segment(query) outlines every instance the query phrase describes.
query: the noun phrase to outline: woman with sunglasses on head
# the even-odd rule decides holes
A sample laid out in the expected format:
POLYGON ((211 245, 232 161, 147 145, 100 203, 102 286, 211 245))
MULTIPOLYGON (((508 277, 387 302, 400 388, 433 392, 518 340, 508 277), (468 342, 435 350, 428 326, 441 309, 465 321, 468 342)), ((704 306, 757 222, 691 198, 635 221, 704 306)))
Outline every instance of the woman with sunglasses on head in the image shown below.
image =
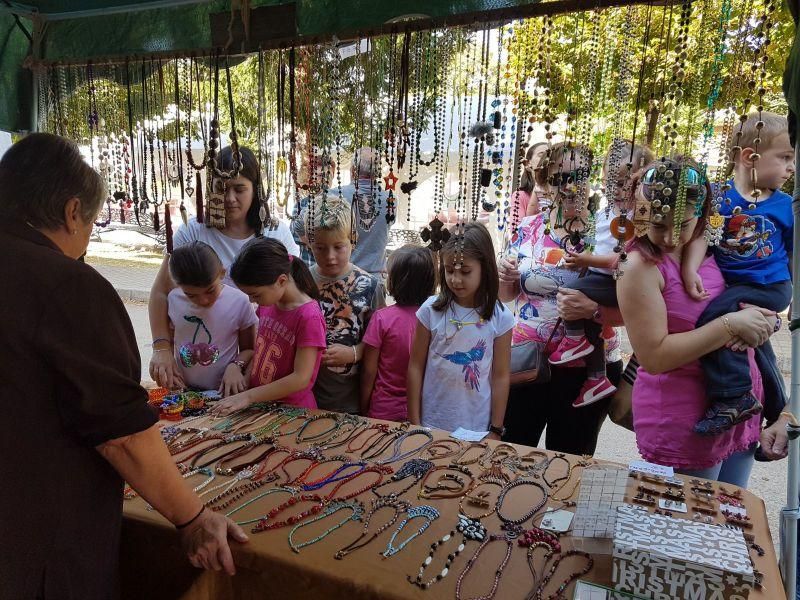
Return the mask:
MULTIPOLYGON (((532 340, 546 355, 554 351, 566 332, 557 312, 556 297, 561 287, 577 281, 580 272, 568 268, 564 262, 569 252, 580 252, 583 246, 582 236, 587 230, 589 188, 588 179, 592 161, 591 151, 581 146, 569 146, 562 143, 553 146, 535 173, 538 184, 550 194, 551 207, 538 214, 524 218, 514 236, 509 253, 499 261, 500 299, 504 302, 515 300, 516 325, 512 337, 512 344, 519 345, 532 340)), ((593 454, 598 434, 607 412, 608 398, 581 409, 572 406, 586 378, 586 368, 574 364, 571 368, 550 366, 550 380, 512 386, 510 391, 505 421, 506 427, 504 440, 536 447, 546 426, 546 445, 547 449, 575 454, 593 454)), ((609 375, 612 381, 620 379, 621 362, 609 363, 609 375)), ((607 309, 600 308, 601 316, 607 309)))
MULTIPOLYGON (((617 282, 619 304, 633 349, 641 365, 633 390, 634 425, 640 454, 648 461, 672 467, 683 474, 713 479, 745 487, 752 467, 755 444, 759 439, 760 419, 756 416, 715 437, 702 437, 692 430, 706 408, 705 379, 698 361, 701 357, 730 343, 739 349, 753 348, 763 343, 773 331, 777 319, 773 311, 757 307, 749 307, 723 316, 697 329, 695 323, 707 303, 724 291, 724 281, 713 257, 707 257, 699 269, 709 297, 697 303, 687 294, 680 276, 684 247, 703 233, 710 205, 710 189, 698 166, 690 158, 660 159, 646 168, 638 189, 634 223, 637 236, 629 245, 627 260, 622 263, 623 275, 617 282)), ((771 447, 785 437, 780 421, 761 434, 763 442, 771 447)), ((761 398, 761 379, 752 356, 748 350, 754 396, 761 398)))

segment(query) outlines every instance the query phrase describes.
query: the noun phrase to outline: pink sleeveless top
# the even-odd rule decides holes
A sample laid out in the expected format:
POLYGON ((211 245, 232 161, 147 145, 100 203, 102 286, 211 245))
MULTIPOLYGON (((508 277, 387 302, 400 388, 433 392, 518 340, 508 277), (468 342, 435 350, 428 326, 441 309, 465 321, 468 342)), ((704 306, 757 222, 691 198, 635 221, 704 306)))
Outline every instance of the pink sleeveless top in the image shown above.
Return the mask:
MULTIPOLYGON (((693 427, 709 406, 705 390, 705 380, 699 361, 693 361, 661 375, 651 375, 640 366, 633 390, 633 404, 634 424, 638 448, 643 458, 648 461, 677 468, 701 469, 714 466, 736 452, 747 449, 758 440, 760 431, 760 414, 718 436, 703 437, 693 433, 693 427)), ((694 329, 696 321, 710 301, 693 301, 684 290, 679 265, 669 255, 658 266, 666 283, 662 292, 668 315, 668 330, 670 334, 685 332, 694 329)), ((724 280, 713 257, 708 257, 698 270, 706 289, 713 299, 725 289, 724 280)), ((760 375, 755 363, 752 350, 748 350, 754 395, 762 401, 763 389, 760 375)))

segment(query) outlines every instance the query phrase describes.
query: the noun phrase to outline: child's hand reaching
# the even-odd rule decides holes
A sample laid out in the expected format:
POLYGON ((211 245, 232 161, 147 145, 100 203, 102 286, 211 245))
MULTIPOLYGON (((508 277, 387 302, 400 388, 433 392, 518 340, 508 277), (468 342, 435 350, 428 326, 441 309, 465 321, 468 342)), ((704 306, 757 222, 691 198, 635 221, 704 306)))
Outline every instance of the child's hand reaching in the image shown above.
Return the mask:
POLYGON ((217 416, 226 416, 232 413, 249 407, 251 403, 249 397, 248 392, 245 391, 228 397, 224 400, 218 402, 210 411, 213 414, 217 416))
POLYGON ((232 363, 227 366, 220 387, 218 391, 224 398, 232 395, 241 393, 247 389, 247 383, 243 373, 238 365, 232 363))
POLYGON ((563 263, 566 268, 574 270, 578 270, 590 267, 590 260, 591 255, 589 252, 577 253, 567 250, 567 254, 563 259, 563 263))
POLYGON ((357 356, 354 351, 355 346, 348 346, 340 344, 332 344, 323 352, 322 359, 322 365, 329 367, 340 367, 357 362, 357 356))
POLYGON ((686 274, 688 273, 683 274, 684 285, 687 293, 693 300, 698 301, 709 299, 709 294, 705 289, 701 278, 697 272, 686 274))

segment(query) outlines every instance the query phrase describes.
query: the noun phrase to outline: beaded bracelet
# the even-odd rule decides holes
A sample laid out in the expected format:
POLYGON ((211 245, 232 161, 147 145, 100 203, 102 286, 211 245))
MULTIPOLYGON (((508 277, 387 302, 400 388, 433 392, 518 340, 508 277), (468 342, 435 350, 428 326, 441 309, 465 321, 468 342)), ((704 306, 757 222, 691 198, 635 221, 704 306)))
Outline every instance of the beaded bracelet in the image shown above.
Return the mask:
POLYGON ((474 598, 471 600, 491 600, 496 593, 500 579, 509 561, 513 548, 513 542, 504 535, 499 535, 493 534, 485 537, 483 541, 472 557, 469 560, 465 568, 459 576, 456 585, 456 600, 462 600, 461 591, 463 582, 469 572, 477 561, 481 554, 488 545, 496 541, 505 541, 507 545, 506 554, 496 570, 492 586, 488 593, 474 598))
POLYGON ((439 517, 439 511, 431 506, 425 505, 410 507, 406 512, 407 516, 393 533, 388 543, 386 548, 381 554, 384 559, 391 557, 403 550, 408 543, 426 531, 433 521, 439 517), (395 548, 394 543, 398 536, 407 524, 415 518, 423 518, 426 520, 417 531, 395 548))
POLYGON ((377 462, 380 464, 390 464, 402 460, 419 452, 426 448, 429 444, 433 443, 433 436, 430 431, 423 429, 416 429, 407 431, 396 440, 394 445, 393 454, 388 458, 377 462), (424 435, 429 439, 419 447, 400 454, 403 442, 407 439, 417 435, 424 435))
POLYGON ((291 548, 295 553, 299 553, 302 548, 320 541, 330 534, 351 521, 360 521, 364 511, 363 503, 357 502, 350 502, 334 501, 326 507, 322 513, 315 517, 298 524, 293 527, 288 536, 288 541, 291 548), (326 518, 342 510, 348 510, 352 510, 352 514, 345 519, 325 531, 321 534, 307 541, 300 544, 295 544, 293 540, 294 534, 301 528, 326 518))
POLYGON ((334 558, 340 560, 350 553, 364 547, 373 541, 386 530, 394 525, 402 512, 406 511, 412 506, 409 502, 390 496, 385 496, 372 501, 372 506, 369 512, 364 519, 364 529, 360 536, 355 540, 335 553, 334 558), (390 520, 377 529, 370 538, 362 542, 363 539, 367 536, 372 517, 382 508, 390 508, 394 509, 394 513, 390 520))
POLYGON ((454 560, 465 548, 468 540, 484 541, 486 534, 486 530, 478 520, 472 520, 460 515, 456 528, 431 545, 431 549, 428 556, 422 564, 416 577, 406 576, 409 582, 423 589, 427 589, 447 576, 454 560), (456 532, 461 533, 461 540, 455 551, 449 554, 442 570, 433 578, 426 582, 421 581, 425 571, 430 564, 437 550, 451 539, 456 539, 456 532))
POLYGON ((243 469, 260 463, 276 450, 274 446, 270 447, 257 457, 249 459, 239 464, 228 467, 224 467, 225 464, 240 457, 245 455, 257 446, 269 443, 265 440, 258 440, 251 443, 245 444, 240 450, 229 455, 218 461, 216 468, 216 472, 221 475, 228 476, 232 476, 243 469))

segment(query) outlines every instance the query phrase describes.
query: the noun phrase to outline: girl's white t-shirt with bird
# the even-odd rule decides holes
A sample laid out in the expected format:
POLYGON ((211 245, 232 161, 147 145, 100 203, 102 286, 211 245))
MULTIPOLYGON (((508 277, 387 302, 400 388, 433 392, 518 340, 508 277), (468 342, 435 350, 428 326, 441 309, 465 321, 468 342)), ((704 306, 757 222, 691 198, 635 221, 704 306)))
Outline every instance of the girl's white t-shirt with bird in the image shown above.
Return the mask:
POLYGON ((420 323, 430 331, 431 336, 422 388, 421 421, 423 426, 437 428, 452 432, 460 427, 474 431, 487 431, 490 424, 491 412, 491 376, 494 340, 512 329, 515 321, 512 313, 502 303, 497 302, 491 320, 482 323, 477 309, 466 308, 453 301, 444 311, 437 311, 432 308, 437 296, 431 296, 419 309, 416 314, 420 323))

